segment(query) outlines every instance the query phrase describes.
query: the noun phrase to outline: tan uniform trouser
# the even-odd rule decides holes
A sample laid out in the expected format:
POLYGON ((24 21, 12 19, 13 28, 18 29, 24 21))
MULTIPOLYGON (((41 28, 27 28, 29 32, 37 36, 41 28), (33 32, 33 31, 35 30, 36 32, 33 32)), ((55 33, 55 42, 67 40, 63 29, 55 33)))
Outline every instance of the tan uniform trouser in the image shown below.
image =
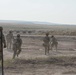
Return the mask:
POLYGON ((58 42, 54 43, 52 43, 51 46, 51 51, 53 47, 55 47, 57 51, 58 42))
POLYGON ((49 53, 49 47, 50 47, 49 43, 44 43, 43 45, 45 49, 45 56, 47 51, 48 55, 49 53))

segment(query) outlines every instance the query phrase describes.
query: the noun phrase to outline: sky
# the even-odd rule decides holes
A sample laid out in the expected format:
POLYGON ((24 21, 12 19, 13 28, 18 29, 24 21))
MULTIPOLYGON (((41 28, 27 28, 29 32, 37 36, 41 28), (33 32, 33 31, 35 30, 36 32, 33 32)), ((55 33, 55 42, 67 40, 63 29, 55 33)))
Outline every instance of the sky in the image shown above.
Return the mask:
POLYGON ((76 0, 0 0, 0 20, 13 20, 28 21, 33 21, 48 22, 54 23, 67 24, 76 24, 76 0))

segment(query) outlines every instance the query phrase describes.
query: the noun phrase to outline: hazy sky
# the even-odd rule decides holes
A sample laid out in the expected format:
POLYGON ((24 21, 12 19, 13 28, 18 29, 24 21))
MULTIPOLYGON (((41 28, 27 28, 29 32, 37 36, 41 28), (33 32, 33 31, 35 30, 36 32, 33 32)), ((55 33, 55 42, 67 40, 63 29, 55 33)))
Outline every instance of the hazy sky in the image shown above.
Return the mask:
POLYGON ((15 20, 30 21, 43 21, 55 23, 59 23, 70 24, 76 24, 76 0, 0 0, 0 20, 15 20))

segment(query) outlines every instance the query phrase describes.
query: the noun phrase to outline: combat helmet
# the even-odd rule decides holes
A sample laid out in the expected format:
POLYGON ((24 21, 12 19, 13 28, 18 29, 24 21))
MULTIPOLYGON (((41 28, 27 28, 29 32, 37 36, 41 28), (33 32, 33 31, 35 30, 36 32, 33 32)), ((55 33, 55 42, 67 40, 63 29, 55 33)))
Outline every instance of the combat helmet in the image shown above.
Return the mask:
POLYGON ((46 34, 48 37, 49 33, 49 32, 47 32, 46 34))
POLYGON ((12 33, 11 29, 9 32, 10 33, 12 33))
POLYGON ((50 37, 53 38, 55 36, 53 35, 50 37))
POLYGON ((20 34, 17 34, 17 37, 20 37, 20 34))

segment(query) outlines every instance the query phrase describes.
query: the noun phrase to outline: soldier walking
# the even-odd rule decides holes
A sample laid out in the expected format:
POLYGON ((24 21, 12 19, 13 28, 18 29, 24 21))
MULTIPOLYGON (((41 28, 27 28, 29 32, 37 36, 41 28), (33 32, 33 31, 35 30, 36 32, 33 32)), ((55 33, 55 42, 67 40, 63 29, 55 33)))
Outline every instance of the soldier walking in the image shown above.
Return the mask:
POLYGON ((8 31, 10 32, 6 35, 7 45, 7 49, 11 49, 12 45, 13 37, 14 39, 12 31, 8 31))
POLYGON ((44 44, 43 42, 43 45, 45 49, 45 56, 47 51, 48 55, 49 53, 49 47, 50 43, 49 45, 50 42, 49 33, 46 33, 46 35, 43 40, 44 44))
POLYGON ((19 33, 18 35, 17 33, 17 37, 18 38, 14 39, 13 48, 14 53, 13 56, 13 60, 17 54, 17 58, 18 56, 21 52, 22 40, 19 33))
POLYGON ((3 28, 2 27, 0 27, 0 30, 2 30, 2 35, 1 35, 1 33, 0 33, 0 38, 1 38, 1 36, 2 36, 2 47, 1 47, 1 39, 0 39, 0 61, 2 59, 2 49, 1 48, 3 47, 3 48, 6 48, 6 41, 5 41, 5 37, 3 33, 3 28))
POLYGON ((53 47, 55 47, 57 52, 57 49, 58 43, 56 38, 52 35, 51 38, 51 51, 53 47))

